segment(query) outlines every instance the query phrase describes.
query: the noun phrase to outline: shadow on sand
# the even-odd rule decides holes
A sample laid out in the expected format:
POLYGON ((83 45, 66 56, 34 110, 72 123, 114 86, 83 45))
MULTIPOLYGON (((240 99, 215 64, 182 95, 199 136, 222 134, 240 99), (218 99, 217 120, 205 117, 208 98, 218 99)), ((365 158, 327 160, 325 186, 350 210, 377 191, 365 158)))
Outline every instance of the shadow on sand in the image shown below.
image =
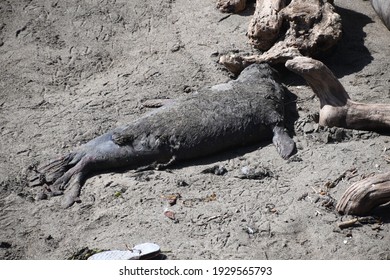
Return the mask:
POLYGON ((366 32, 364 32, 364 27, 368 24, 373 22, 371 18, 358 12, 338 7, 336 7, 336 10, 340 15, 342 19, 343 31, 343 37, 333 50, 331 54, 322 57, 322 61, 329 67, 338 78, 358 72, 364 68, 364 67, 372 62, 373 58, 365 45, 366 32))

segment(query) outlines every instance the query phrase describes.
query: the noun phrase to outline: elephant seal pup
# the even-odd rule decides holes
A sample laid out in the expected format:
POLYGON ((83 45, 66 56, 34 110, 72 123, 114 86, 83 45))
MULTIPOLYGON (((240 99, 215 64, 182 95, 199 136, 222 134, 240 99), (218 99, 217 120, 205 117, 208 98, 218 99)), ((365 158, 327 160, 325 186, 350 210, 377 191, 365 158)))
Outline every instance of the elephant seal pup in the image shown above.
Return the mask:
POLYGON ((267 64, 253 64, 245 69, 236 80, 214 86, 203 90, 191 96, 186 96, 145 115, 125 126, 119 127, 88 142, 75 151, 63 156, 36 169, 40 183, 46 187, 43 197, 62 194, 67 189, 63 206, 68 207, 79 200, 80 189, 87 176, 93 173, 122 168, 133 169, 146 166, 159 167, 167 166, 175 161, 179 161, 202 157, 234 147, 272 139, 280 155, 286 159, 295 152, 295 144, 284 129, 283 103, 284 89, 275 79, 275 71, 267 64))

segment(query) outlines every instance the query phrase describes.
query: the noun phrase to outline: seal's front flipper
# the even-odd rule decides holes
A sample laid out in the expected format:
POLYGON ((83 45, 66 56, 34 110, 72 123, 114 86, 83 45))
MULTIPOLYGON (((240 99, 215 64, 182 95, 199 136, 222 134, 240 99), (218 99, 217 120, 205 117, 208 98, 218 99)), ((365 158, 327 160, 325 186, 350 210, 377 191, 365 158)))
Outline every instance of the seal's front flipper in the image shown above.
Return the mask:
POLYGON ((283 127, 279 126, 275 126, 273 130, 274 135, 272 140, 278 152, 281 156, 283 159, 287 159, 291 156, 296 152, 296 148, 295 143, 291 137, 288 134, 283 127))

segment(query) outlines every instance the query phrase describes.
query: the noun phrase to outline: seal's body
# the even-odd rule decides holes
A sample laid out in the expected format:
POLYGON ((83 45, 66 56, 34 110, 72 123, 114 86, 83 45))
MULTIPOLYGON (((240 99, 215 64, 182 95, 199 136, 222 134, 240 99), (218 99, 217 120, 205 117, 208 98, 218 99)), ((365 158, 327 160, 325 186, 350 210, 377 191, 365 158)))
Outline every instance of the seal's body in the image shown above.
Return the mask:
POLYGON ((132 169, 150 165, 155 166, 164 166, 175 161, 192 159, 205 156, 231 148, 261 141, 272 139, 278 151, 283 158, 287 158, 294 152, 295 144, 284 130, 283 103, 284 89, 275 79, 274 72, 267 64, 256 64, 246 68, 237 79, 232 81, 205 89, 193 95, 176 100, 136 120, 125 126, 117 128, 92 140, 73 152, 38 169, 39 173, 44 175, 45 183, 52 184, 49 191, 53 194, 60 194, 68 185, 72 185, 69 198, 64 205, 69 207, 78 197, 83 180, 91 172, 120 168, 132 169))

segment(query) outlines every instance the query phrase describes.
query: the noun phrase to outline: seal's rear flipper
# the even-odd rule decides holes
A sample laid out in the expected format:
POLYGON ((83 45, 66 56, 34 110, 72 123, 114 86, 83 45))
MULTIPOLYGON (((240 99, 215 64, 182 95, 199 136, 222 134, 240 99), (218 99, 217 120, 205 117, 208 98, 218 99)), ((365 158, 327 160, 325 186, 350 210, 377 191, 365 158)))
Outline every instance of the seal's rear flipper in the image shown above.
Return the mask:
POLYGON ((287 159, 295 153, 296 153, 296 148, 295 143, 291 137, 288 134, 283 127, 279 126, 275 126, 273 130, 274 135, 272 140, 279 154, 280 154, 283 159, 287 159))
POLYGON ((86 152, 82 151, 80 152, 75 152, 67 154, 57 159, 51 161, 38 167, 33 168, 32 172, 35 173, 31 175, 30 184, 32 186, 43 186, 43 191, 38 195, 38 199, 44 199, 53 196, 58 196, 64 194, 65 189, 69 188, 66 195, 62 207, 67 208, 79 201, 79 195, 83 182, 90 170, 89 164, 93 163, 93 158, 90 156, 86 156, 86 152))

